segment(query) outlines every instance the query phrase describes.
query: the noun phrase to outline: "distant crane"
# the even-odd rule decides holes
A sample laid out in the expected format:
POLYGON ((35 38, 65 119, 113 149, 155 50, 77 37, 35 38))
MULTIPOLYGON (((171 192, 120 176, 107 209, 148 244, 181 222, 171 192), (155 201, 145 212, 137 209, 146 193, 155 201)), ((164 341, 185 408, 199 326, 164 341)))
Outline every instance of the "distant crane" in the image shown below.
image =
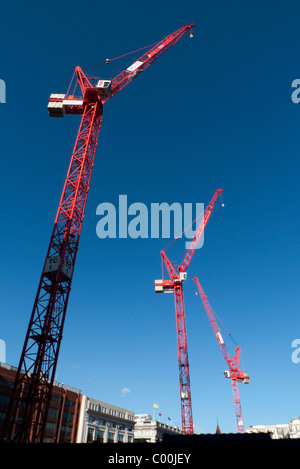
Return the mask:
POLYGON ((180 396, 182 423, 182 430, 183 434, 194 434, 192 411, 188 353, 185 316, 183 290, 183 283, 187 278, 187 269, 194 254, 196 248, 202 236, 207 223, 213 210, 217 197, 222 195, 223 189, 218 189, 204 212, 203 220, 200 223, 192 240, 189 248, 182 263, 176 271, 173 265, 169 260, 164 251, 160 252, 171 280, 155 280, 155 293, 169 293, 174 291, 177 337, 178 360, 179 368, 180 396))
POLYGON ((76 85, 70 92, 73 79, 66 94, 50 94, 48 109, 49 117, 63 117, 67 114, 82 115, 81 121, 57 213, 37 292, 24 343, 1 439, 20 442, 42 442, 44 438, 49 406, 63 330, 73 274, 94 160, 102 119, 103 105, 119 92, 177 42, 188 31, 191 37, 194 24, 188 24, 177 30, 155 45, 131 65, 111 80, 88 79, 79 66, 75 67, 76 85), (81 91, 80 97, 76 97, 74 93, 78 83, 81 91))
POLYGON ((231 379, 237 424, 238 432, 244 433, 244 425, 241 406, 239 393, 238 382, 248 384, 250 380, 250 376, 239 369, 240 355, 240 346, 237 346, 233 358, 230 357, 219 327, 218 326, 214 314, 201 285, 197 277, 196 276, 193 280, 196 284, 205 309, 212 327, 221 350, 225 360, 229 369, 224 372, 224 376, 231 379))

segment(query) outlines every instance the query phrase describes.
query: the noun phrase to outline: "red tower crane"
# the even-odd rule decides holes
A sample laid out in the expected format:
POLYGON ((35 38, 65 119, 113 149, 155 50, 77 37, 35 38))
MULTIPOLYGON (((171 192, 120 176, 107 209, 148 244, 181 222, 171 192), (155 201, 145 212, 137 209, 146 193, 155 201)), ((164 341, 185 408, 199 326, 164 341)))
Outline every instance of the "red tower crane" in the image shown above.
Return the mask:
POLYGON ((221 333, 220 329, 217 324, 213 311, 209 303, 202 287, 197 277, 196 276, 193 280, 196 284, 205 309, 212 327, 221 350, 225 360, 229 369, 224 372, 225 377, 231 379, 237 424, 238 432, 244 433, 244 426, 241 406, 239 393, 238 382, 248 384, 250 380, 249 375, 240 370, 239 371, 240 353, 240 348, 238 345, 232 358, 231 358, 221 333))
POLYGON ((173 265, 169 260, 164 251, 161 251, 161 256, 163 260, 170 278, 170 280, 155 280, 155 293, 163 293, 174 292, 177 336, 178 361, 179 367, 180 398, 181 406, 182 428, 183 434, 194 434, 193 424, 191 394, 188 353, 185 316, 183 290, 183 283, 187 277, 187 269, 194 254, 196 248, 202 236, 207 223, 213 210, 217 197, 223 193, 223 189, 218 189, 204 212, 203 220, 200 223, 193 238, 182 263, 176 271, 173 265))
POLYGON ((2 439, 20 442, 43 442, 50 400, 61 341, 81 230, 101 123, 104 104, 119 92, 170 48, 189 30, 191 38, 194 24, 188 24, 169 35, 145 53, 130 66, 111 80, 98 80, 94 85, 94 79, 88 79, 81 68, 77 66, 74 73, 81 90, 81 96, 77 97, 69 91, 65 94, 50 94, 48 109, 50 117, 62 117, 67 114, 78 114, 82 116, 80 125, 60 201, 35 300, 24 343, 2 435, 2 439))

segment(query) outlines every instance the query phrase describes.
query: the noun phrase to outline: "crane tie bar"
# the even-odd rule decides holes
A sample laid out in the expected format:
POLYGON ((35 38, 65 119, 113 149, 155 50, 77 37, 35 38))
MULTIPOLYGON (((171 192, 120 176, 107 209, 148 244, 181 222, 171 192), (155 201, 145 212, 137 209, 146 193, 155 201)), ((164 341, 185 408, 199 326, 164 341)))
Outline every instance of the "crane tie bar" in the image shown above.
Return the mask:
POLYGON ((106 59, 106 64, 109 64, 110 62, 121 58, 134 53, 144 49, 149 48, 159 43, 157 42, 151 44, 135 50, 124 54, 111 59, 106 59))

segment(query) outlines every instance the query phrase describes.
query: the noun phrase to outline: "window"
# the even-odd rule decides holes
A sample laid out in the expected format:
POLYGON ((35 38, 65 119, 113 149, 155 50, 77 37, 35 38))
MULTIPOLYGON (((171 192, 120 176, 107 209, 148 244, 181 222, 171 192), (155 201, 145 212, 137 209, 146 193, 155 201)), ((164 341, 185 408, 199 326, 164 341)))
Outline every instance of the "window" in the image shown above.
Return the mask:
POLYGON ((109 443, 113 443, 114 441, 114 433, 110 432, 108 434, 108 441, 109 443))
POLYGON ((49 407, 48 416, 49 417, 55 419, 57 416, 57 410, 58 410, 57 408, 49 407))
POLYGON ((8 405, 10 401, 10 397, 6 395, 0 395, 0 405, 3 406, 8 406, 8 405))
POLYGON ((8 388, 13 388, 14 386, 14 384, 7 381, 1 377, 0 378, 0 386, 2 386, 8 388))
POLYGON ((66 411, 64 411, 63 414, 63 421, 66 422, 73 422, 74 414, 74 413, 66 411))
POLYGON ((51 422, 47 422, 45 431, 47 432, 45 433, 54 433, 55 427, 55 423, 51 422))
POLYGON ((118 442, 124 442, 124 435, 122 434, 118 434, 118 442))
POLYGON ((94 432, 93 428, 90 428, 89 426, 87 436, 87 441, 88 443, 93 441, 93 436, 94 432))
POLYGON ((104 439, 104 431, 97 429, 96 434, 96 441, 100 442, 102 443, 104 439))
POLYGON ((61 436, 70 436, 71 434, 71 427, 64 425, 62 425, 61 428, 61 436))
POLYGON ((65 406, 74 407, 75 407, 75 402, 71 401, 70 401, 66 399, 65 402, 65 406))

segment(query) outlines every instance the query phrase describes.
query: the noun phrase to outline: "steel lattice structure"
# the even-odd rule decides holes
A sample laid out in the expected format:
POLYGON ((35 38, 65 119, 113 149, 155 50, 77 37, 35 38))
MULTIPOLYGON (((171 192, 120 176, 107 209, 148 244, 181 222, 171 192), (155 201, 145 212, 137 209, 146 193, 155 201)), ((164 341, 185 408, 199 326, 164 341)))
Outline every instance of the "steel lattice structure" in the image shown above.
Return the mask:
POLYGON ((237 345, 233 358, 231 358, 214 315, 212 308, 197 277, 196 276, 193 280, 196 284, 202 301, 208 317, 223 355, 229 369, 229 372, 224 372, 224 376, 231 379, 233 394, 236 417, 238 432, 243 433, 245 432, 239 393, 238 382, 249 384, 250 379, 249 375, 240 370, 239 371, 240 355, 240 346, 237 345))
POLYGON ((75 68, 77 83, 80 87, 81 97, 70 94, 50 94, 48 109, 50 117, 63 117, 67 114, 77 114, 82 115, 81 121, 58 209, 35 300, 26 335, 1 439, 22 442, 42 442, 44 438, 46 423, 61 341, 82 225, 102 119, 103 105, 120 91, 178 41, 186 32, 190 31, 194 24, 189 24, 174 32, 158 43, 129 67, 112 80, 99 80, 95 86, 94 80, 87 78, 80 67, 75 68))
POLYGON ((155 280, 155 289, 156 293, 161 293, 174 292, 177 339, 178 360, 179 370, 180 398, 181 407, 182 427, 183 434, 194 434, 193 422, 191 392, 189 366, 187 338, 186 327, 183 288, 183 282, 186 281, 187 275, 186 271, 191 261, 198 244, 203 234, 207 223, 213 210, 217 197, 223 193, 223 189, 218 189, 204 212, 203 221, 202 219, 192 240, 189 248, 182 263, 176 270, 166 255, 164 251, 161 251, 161 256, 163 260, 170 278, 170 280, 155 280))

